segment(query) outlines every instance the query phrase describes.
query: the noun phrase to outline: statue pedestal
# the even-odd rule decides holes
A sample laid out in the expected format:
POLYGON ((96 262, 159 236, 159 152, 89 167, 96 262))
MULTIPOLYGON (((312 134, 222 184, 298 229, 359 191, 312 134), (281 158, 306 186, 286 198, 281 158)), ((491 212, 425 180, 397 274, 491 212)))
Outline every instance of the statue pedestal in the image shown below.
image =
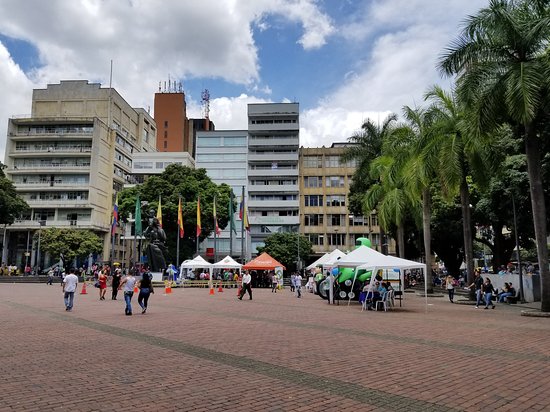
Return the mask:
POLYGON ((155 282, 162 282, 163 280, 163 276, 162 272, 150 272, 153 278, 152 280, 155 282))

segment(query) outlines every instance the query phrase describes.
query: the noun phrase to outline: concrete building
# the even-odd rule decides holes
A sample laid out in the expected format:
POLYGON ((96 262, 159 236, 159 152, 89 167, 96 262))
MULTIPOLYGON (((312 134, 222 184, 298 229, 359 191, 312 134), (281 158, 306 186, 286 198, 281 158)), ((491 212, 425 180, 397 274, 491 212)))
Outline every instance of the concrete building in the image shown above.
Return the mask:
MULTIPOLYGON (((232 238, 228 227, 217 236, 215 249, 213 235, 200 244, 200 254, 212 260, 220 259, 230 254, 236 258, 245 257, 250 255, 249 239, 245 231, 244 236, 244 244, 242 235, 242 221, 238 219, 238 205, 242 198, 243 187, 246 194, 247 178, 248 132, 244 130, 221 130, 217 131, 196 131, 196 167, 205 169, 212 181, 218 185, 224 183, 232 187, 237 203, 235 214, 236 234, 234 233, 232 238)), ((217 204, 218 210, 229 206, 217 204)))
MULTIPOLYGON (((312 244, 315 257, 318 257, 337 248, 345 252, 355 249, 355 240, 359 237, 369 237, 374 249, 381 251, 382 243, 377 215, 373 213, 369 216, 356 216, 348 212, 348 198, 351 181, 356 168, 355 164, 345 164, 340 161, 340 157, 345 149, 345 145, 334 144, 330 147, 312 148, 300 147, 300 223, 301 233, 308 237, 312 244)), ((395 255, 395 243, 392 239, 388 243, 388 252, 395 255)))
POLYGON ((257 255, 256 248, 263 245, 266 237, 272 233, 279 232, 290 232, 298 230, 299 220, 298 152, 299 148, 299 103, 270 103, 266 104, 248 104, 248 205, 252 256, 257 255))
MULTIPOLYGON (((89 229, 100 235, 104 241, 104 250, 97 260, 110 260, 111 240, 110 230, 115 193, 121 190, 126 183, 131 183, 132 159, 135 152, 156 151, 156 126, 154 120, 145 110, 132 108, 115 89, 101 88, 99 84, 78 80, 49 85, 44 89, 33 90, 31 117, 9 119, 5 160, 7 177, 13 181, 19 194, 32 208, 7 229, 8 241, 4 246, 4 256, 8 262, 22 265, 26 263, 43 268, 58 261, 58 257, 39 255, 37 242, 32 240, 35 233, 43 228, 53 227, 89 229)), ((115 236, 115 260, 122 259, 123 248, 118 227, 115 236)))
POLYGON ((155 93, 154 102, 154 118, 159 130, 156 147, 159 152, 185 152, 192 153, 193 149, 193 143, 189 136, 189 125, 186 110, 186 104, 185 95, 181 88, 177 90, 170 88, 161 92, 159 85, 159 92, 155 93))
POLYGON ((148 176, 155 175, 163 173, 167 166, 173 164, 177 164, 195 169, 195 161, 188 152, 135 152, 133 155, 132 171, 131 172, 134 179, 134 183, 138 184, 144 182, 148 176))

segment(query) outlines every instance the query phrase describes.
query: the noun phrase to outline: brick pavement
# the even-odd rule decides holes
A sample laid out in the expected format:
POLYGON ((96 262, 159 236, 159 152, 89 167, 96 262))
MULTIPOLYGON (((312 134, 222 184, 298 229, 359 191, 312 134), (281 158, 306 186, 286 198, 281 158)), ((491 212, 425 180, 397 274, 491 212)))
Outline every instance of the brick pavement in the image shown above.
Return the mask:
POLYGON ((141 315, 134 297, 134 317, 124 316, 124 301, 98 301, 97 290, 91 288, 88 295, 76 295, 74 312, 65 313, 60 286, 0 284, 0 390, 0 411, 84 411, 115 410, 172 411, 432 411, 550 410, 550 375, 549 319, 521 317, 519 305, 498 305, 495 310, 484 310, 462 305, 452 305, 444 298, 429 298, 427 307, 424 299, 407 293, 402 307, 390 312, 361 312, 359 304, 332 306, 308 292, 298 300, 289 291, 273 294, 268 290, 254 290, 254 300, 237 301, 234 288, 209 297, 207 289, 174 289, 172 295, 165 296, 160 289, 151 298, 148 314, 141 315))

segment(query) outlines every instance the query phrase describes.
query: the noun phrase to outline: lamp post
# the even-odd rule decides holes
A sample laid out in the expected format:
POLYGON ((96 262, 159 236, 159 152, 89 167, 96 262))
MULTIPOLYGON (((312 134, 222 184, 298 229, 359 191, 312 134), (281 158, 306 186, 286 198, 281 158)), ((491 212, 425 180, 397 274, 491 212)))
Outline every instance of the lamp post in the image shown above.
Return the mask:
POLYGON ((37 254, 36 269, 37 275, 40 275, 39 270, 40 272, 40 251, 41 233, 41 229, 46 223, 46 221, 44 220, 40 220, 39 223, 38 243, 37 246, 37 254))
POLYGON ((511 196, 513 211, 514 230, 515 234, 515 242, 516 246, 517 256, 519 275, 519 280, 520 302, 525 303, 524 297, 523 282, 521 262, 520 254, 519 237, 517 229, 517 217, 516 213, 515 200, 512 192, 511 196))

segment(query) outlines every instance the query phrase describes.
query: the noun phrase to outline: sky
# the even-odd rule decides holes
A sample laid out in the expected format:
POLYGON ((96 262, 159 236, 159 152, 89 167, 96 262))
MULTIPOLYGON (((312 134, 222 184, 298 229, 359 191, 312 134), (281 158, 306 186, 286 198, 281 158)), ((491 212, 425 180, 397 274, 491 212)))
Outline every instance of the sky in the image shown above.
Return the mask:
POLYGON ((403 106, 421 106, 427 89, 437 83, 447 89, 452 87, 452 79, 442 77, 437 68, 437 63, 445 49, 457 38, 465 19, 487 5, 488 0, 204 0, 198 1, 158 0, 0 0, 0 159, 5 150, 7 123, 10 117, 25 115, 30 117, 32 90, 65 80, 83 79, 109 86, 111 60, 113 65, 112 85, 133 106, 153 110, 155 92, 169 80, 181 82, 186 96, 189 117, 202 117, 201 92, 207 88, 210 94, 210 118, 218 129, 247 129, 247 104, 262 102, 298 102, 300 109, 300 145, 307 147, 329 146, 334 142, 343 142, 359 131, 364 120, 382 121, 390 112, 400 114, 403 106))

